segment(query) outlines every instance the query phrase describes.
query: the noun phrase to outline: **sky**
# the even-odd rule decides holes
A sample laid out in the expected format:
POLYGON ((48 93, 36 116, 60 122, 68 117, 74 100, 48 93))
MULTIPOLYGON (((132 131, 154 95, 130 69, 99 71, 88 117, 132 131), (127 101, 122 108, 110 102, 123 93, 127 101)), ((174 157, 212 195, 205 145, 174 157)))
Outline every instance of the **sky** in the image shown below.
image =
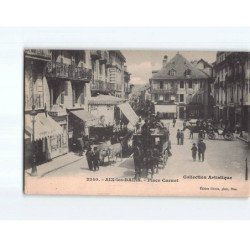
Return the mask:
MULTIPOLYGON (((126 59, 126 63, 128 72, 131 73, 131 77, 130 84, 147 84, 152 75, 152 70, 158 70, 162 68, 162 62, 164 55, 168 55, 168 61, 175 56, 178 51, 171 51, 149 50, 121 50, 126 59)), ((216 58, 216 52, 212 52, 210 51, 206 52, 196 51, 179 51, 179 53, 183 55, 188 61, 194 60, 198 60, 202 58, 206 61, 210 63, 214 62, 216 58)))

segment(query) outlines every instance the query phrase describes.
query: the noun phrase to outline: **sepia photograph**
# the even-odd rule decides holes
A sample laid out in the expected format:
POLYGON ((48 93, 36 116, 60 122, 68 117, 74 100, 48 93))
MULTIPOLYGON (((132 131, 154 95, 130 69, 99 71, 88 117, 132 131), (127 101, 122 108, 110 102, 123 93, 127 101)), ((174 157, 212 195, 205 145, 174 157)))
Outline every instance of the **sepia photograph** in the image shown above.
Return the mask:
POLYGON ((24 161, 23 170, 25 194, 97 195, 156 196, 194 196, 245 197, 249 196, 248 172, 250 136, 250 52, 224 51, 123 50, 24 49, 24 161))

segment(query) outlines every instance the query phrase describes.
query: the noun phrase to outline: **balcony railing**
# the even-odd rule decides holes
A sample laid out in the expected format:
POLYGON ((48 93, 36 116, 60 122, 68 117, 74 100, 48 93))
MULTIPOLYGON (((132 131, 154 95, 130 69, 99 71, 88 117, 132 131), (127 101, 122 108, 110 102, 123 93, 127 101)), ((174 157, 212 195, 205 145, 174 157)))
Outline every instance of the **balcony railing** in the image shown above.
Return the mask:
POLYGON ((176 87, 173 87, 165 89, 156 88, 158 89, 152 88, 150 90, 151 94, 160 94, 173 93, 177 93, 178 88, 176 87))
POLYGON ((25 50, 25 56, 27 57, 31 57, 35 59, 46 60, 48 61, 51 60, 52 56, 51 52, 48 50, 42 50, 32 49, 29 49, 25 50))
POLYGON ((109 93, 115 90, 115 84, 111 83, 98 80, 99 81, 96 81, 92 83, 91 84, 91 91, 96 91, 105 93, 109 93))
POLYGON ((50 62, 47 64, 47 68, 46 75, 49 77, 61 78, 66 79, 73 80, 86 81, 90 81, 92 77, 92 71, 93 70, 82 67, 78 67, 74 65, 69 65, 64 63, 56 62, 50 62))

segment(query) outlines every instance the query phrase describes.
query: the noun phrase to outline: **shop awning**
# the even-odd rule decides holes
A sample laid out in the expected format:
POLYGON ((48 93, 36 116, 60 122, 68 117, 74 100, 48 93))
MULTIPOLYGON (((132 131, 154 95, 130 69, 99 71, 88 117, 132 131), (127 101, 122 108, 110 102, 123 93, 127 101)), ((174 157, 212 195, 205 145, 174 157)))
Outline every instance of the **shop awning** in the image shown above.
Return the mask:
POLYGON ((93 126, 98 124, 98 118, 97 118, 85 110, 77 110, 73 111, 70 111, 71 113, 80 119, 86 124, 88 125, 86 126, 93 126))
MULTIPOLYGON (((34 131, 34 139, 35 141, 49 136, 58 135, 63 133, 63 130, 61 126, 48 115, 47 116, 43 113, 39 113, 35 116, 34 131)), ((28 114, 26 115, 25 116, 25 132, 32 138, 33 129, 33 124, 32 120, 33 118, 28 114)))
POLYGON ((132 108, 129 103, 123 103, 119 105, 118 106, 122 112, 133 126, 135 126, 138 121, 139 118, 138 117, 132 108))

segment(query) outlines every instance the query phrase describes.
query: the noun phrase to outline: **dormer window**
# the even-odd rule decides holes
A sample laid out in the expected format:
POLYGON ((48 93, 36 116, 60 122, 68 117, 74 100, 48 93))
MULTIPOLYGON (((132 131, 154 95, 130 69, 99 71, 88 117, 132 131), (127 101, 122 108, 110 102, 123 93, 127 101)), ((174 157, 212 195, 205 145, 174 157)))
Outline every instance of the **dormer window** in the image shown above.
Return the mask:
POLYGON ((191 74, 191 70, 190 69, 186 69, 184 73, 185 76, 190 76, 191 74))
POLYGON ((175 76, 176 74, 176 70, 172 69, 169 71, 169 75, 171 76, 175 76))

